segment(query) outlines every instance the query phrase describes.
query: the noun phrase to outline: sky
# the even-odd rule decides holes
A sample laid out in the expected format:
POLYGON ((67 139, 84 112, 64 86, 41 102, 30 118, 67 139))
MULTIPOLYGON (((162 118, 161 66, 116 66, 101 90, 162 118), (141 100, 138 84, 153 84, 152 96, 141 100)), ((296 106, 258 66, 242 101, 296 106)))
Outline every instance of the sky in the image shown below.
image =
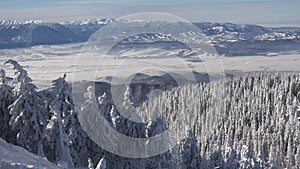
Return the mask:
POLYGON ((254 2, 275 1, 273 0, 1 0, 2 4, 1 6, 5 8, 28 8, 41 7, 62 6, 78 5, 93 6, 97 5, 106 6, 118 6, 123 5, 130 6, 143 5, 141 6, 154 5, 172 5, 193 4, 200 4, 207 3, 211 4, 220 3, 224 3, 245 2, 254 2))
POLYGON ((0 0, 0 19, 17 20, 29 20, 27 19, 41 20, 55 22, 60 22, 74 20, 105 18, 119 18, 130 14, 146 12, 162 12, 169 13, 193 22, 231 22, 241 24, 256 24, 270 26, 300 26, 300 10, 298 9, 300 6, 300 0, 0 0))

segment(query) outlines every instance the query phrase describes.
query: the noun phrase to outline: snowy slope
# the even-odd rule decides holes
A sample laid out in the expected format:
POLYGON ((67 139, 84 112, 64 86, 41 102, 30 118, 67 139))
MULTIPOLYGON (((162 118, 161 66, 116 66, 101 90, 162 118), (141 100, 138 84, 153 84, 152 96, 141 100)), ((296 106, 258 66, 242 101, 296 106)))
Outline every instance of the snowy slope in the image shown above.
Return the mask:
POLYGON ((8 143, 2 139, 0 139, 0 169, 56 169, 61 168, 53 164, 42 157, 41 157, 29 152, 26 150, 22 148, 8 143))

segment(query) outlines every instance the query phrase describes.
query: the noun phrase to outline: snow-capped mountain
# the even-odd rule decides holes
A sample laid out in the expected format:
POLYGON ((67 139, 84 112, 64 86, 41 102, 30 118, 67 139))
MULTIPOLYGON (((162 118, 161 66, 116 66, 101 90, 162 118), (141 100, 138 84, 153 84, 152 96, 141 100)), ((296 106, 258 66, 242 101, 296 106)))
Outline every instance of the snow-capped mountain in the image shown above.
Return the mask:
POLYGON ((45 45, 60 44, 69 43, 80 42, 81 40, 76 34, 69 29, 62 25, 57 23, 50 23, 39 21, 26 21, 22 22, 14 21, 0 21, 0 48, 11 48, 28 47, 38 45, 45 45))
POLYGON ((209 38, 214 45, 217 51, 220 55, 223 54, 229 56, 259 55, 269 55, 269 53, 288 53, 294 51, 300 52, 299 51, 300 28, 268 28, 260 26, 254 25, 240 25, 229 23, 196 23, 195 25, 201 29, 209 38))
POLYGON ((212 23, 206 22, 208 23, 196 23, 195 25, 200 28, 203 32, 205 34, 210 37, 211 37, 212 43, 216 43, 217 44, 221 42, 234 42, 244 40, 251 40, 255 39, 255 37, 260 35, 263 34, 267 34, 272 32, 271 29, 262 27, 263 26, 251 25, 239 25, 231 23, 212 23))
POLYGON ((102 18, 104 19, 90 20, 74 21, 70 21, 62 23, 60 24, 67 28, 71 31, 75 33, 81 41, 87 41, 91 35, 104 25, 105 25, 115 20, 111 19, 108 19, 102 18))
POLYGON ((13 20, 1 20, 0 23, 0 25, 5 25, 9 26, 12 25, 19 25, 34 24, 45 24, 46 22, 39 20, 27 20, 23 21, 13 20))
POLYGON ((100 19, 93 20, 89 19, 85 20, 73 21, 68 21, 60 23, 63 25, 83 25, 87 26, 88 25, 104 25, 111 22, 115 20, 116 19, 112 19, 102 18, 100 19))
MULTIPOLYGON (((204 22, 200 23, 194 23, 206 36, 209 43, 214 45, 219 55, 232 56, 255 55, 259 55, 273 53, 280 53, 299 52, 300 28, 270 28, 254 25, 241 25, 230 23, 215 23, 204 22)), ((99 19, 97 20, 71 21, 62 23, 51 23, 40 21, 0 21, 0 48, 9 48, 28 47, 36 45, 46 45, 70 43, 87 41, 98 29, 107 24, 113 22, 121 22, 124 24, 139 26, 144 27, 147 23, 145 22, 135 23, 122 20, 106 19, 99 19)), ((138 44, 148 44, 154 42, 168 41, 173 42, 172 35, 164 35, 160 33, 151 33, 143 35, 134 35, 122 41, 125 43, 134 45, 138 44)), ((196 40, 191 38, 199 32, 186 32, 181 35, 187 37, 186 41, 190 40, 194 41, 196 40)), ((187 25, 183 23, 172 23, 178 28, 183 28, 187 25)), ((153 24, 150 26, 157 26, 160 32, 159 24, 153 24)))

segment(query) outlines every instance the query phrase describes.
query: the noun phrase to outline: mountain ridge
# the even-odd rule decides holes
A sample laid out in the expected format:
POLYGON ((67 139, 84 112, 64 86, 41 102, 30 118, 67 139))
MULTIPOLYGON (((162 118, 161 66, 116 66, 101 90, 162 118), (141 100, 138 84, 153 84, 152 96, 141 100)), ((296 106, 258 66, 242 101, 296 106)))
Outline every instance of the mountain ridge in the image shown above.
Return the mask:
MULTIPOLYGON (((255 25, 247 24, 221 23, 199 22, 193 24, 198 28, 206 35, 210 43, 214 45, 219 55, 232 56, 256 55, 261 54, 275 53, 295 51, 299 53, 300 28, 290 28, 286 27, 278 28, 272 28, 255 25)), ((126 24, 131 24, 131 22, 126 22, 122 20, 110 19, 101 19, 93 20, 71 21, 58 23, 30 20, 24 21, 4 20, 0 21, 0 49, 22 48, 40 45, 51 45, 84 42, 88 41, 91 36, 98 30, 105 25, 112 22, 123 22, 126 24)), ((136 38, 129 38, 129 43, 153 41, 159 41, 162 35, 158 33, 151 36, 139 36, 136 38)), ((186 36, 192 36, 193 32, 186 32, 186 36)), ((178 22, 177 26, 181 26, 178 22)))

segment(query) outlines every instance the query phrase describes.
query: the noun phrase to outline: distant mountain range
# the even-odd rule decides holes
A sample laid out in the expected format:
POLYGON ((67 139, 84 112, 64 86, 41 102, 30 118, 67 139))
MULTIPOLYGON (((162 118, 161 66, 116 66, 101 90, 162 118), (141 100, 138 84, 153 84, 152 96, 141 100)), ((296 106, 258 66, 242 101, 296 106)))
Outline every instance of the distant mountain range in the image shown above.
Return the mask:
MULTIPOLYGON (((282 53, 296 53, 300 52, 300 28, 270 28, 254 25, 241 25, 230 23, 215 23, 204 22, 200 23, 194 23, 208 38, 215 47, 219 55, 232 56, 255 55, 274 55, 282 53)), ((0 49, 4 49, 28 47, 39 45, 50 45, 71 43, 86 42, 90 37, 94 33, 103 26, 113 21, 122 22, 121 20, 105 19, 96 20, 74 21, 62 23, 51 23, 39 21, 0 21, 0 49)), ((162 35, 154 34, 149 35, 139 36, 136 38, 129 38, 128 43, 136 44, 137 43, 149 42, 149 38, 153 41, 161 41, 162 35)), ((171 38, 166 38, 170 41, 171 38)))
POLYGON ((39 21, 25 21, 21 22, 17 21, 0 21, 0 49, 14 48, 29 47, 37 45, 43 45, 64 44, 69 43, 84 42, 88 40, 90 36, 94 33, 101 27, 112 20, 102 19, 101 20, 91 21, 72 22, 58 23, 51 23, 39 21))

